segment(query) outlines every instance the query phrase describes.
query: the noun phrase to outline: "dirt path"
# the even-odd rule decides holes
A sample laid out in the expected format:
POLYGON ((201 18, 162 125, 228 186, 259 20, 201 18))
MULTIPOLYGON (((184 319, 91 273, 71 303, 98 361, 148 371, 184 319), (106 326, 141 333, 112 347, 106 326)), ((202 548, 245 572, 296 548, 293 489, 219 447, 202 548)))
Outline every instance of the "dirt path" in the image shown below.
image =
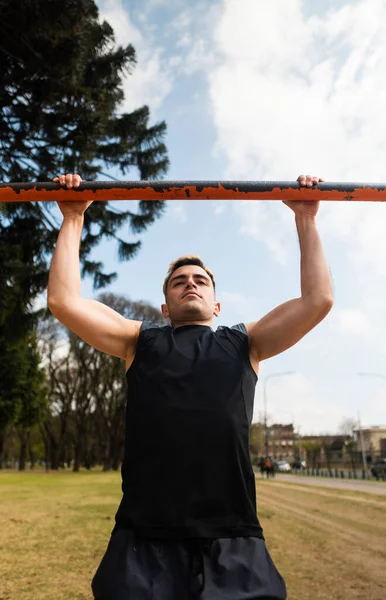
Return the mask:
MULTIPOLYGON (((332 508, 330 511, 325 505, 317 505, 308 501, 301 504, 298 499, 289 499, 287 495, 284 503, 276 498, 274 493, 269 494, 263 492, 260 496, 260 501, 264 501, 268 505, 273 508, 283 511, 288 516, 292 515, 298 519, 312 525, 324 529, 333 528, 334 534, 353 545, 357 545, 363 548, 367 546, 371 547, 372 554, 379 553, 381 558, 376 568, 384 568, 386 555, 386 535, 378 525, 378 528, 368 526, 366 531, 364 526, 362 532, 359 526, 362 525, 366 526, 365 522, 361 523, 357 515, 352 519, 338 520, 343 518, 332 508)), ((374 566, 374 555, 371 560, 374 566)))
POLYGON ((279 481, 285 481, 291 483, 297 483, 314 486, 336 488, 363 492, 380 495, 386 495, 386 482, 367 481, 359 480, 346 480, 321 477, 276 474, 275 478, 279 481))
POLYGON ((314 487, 309 481, 305 486, 294 482, 294 478, 285 476, 273 481, 256 479, 258 512, 266 537, 268 545, 280 567, 287 583, 289 600, 386 600, 386 497, 368 493, 361 484, 353 493, 350 487, 324 486, 330 489, 321 489, 318 484, 327 482, 319 479, 314 487))

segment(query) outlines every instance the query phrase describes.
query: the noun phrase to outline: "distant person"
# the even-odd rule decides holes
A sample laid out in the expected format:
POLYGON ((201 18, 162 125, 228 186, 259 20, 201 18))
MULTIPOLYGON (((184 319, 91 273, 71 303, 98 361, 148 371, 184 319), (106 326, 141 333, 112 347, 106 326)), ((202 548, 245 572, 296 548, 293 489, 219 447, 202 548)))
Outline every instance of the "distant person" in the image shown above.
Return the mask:
MULTIPOLYGON (((252 421, 254 394, 260 362, 278 354, 293 346, 328 314, 333 302, 329 271, 315 223, 319 202, 289 201, 284 203, 294 212, 301 253, 301 296, 279 306, 259 320, 213 330, 213 319, 220 314, 220 305, 215 296, 215 278, 198 256, 184 256, 170 264, 163 286, 165 300, 161 313, 171 324, 162 326, 127 319, 102 303, 81 297, 79 254, 84 214, 91 202, 82 201, 75 192, 73 200, 57 203, 64 217, 51 266, 48 289, 48 306, 57 319, 92 347, 126 361, 127 397, 125 454, 122 468, 123 494, 108 547, 92 582, 95 600, 221 600, 286 599, 286 587, 268 552, 256 511, 255 480, 249 454, 249 427, 252 421)), ((248 256, 242 265, 247 281, 258 276, 258 260, 253 271, 253 256, 248 256)), ((63 186, 78 187, 81 180, 79 176, 69 174, 55 179, 63 186)), ((301 185, 310 187, 323 180, 302 174, 298 179, 301 185)), ((134 280, 129 287, 134 292, 136 285, 134 280)))
POLYGON ((259 466, 261 477, 263 478, 265 470, 265 460, 263 456, 259 459, 258 467, 259 466))
POLYGON ((267 480, 270 476, 271 477, 273 478, 275 474, 275 468, 273 460, 272 461, 271 457, 267 457, 265 461, 265 468, 267 480))

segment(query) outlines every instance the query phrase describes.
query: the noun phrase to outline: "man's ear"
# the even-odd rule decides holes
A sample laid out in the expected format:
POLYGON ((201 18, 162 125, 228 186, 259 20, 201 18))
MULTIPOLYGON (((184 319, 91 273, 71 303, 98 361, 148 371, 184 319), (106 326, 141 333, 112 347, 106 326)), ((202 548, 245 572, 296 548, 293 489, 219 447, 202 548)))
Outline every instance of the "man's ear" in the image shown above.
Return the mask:
POLYGON ((169 318, 169 313, 167 304, 162 304, 161 307, 162 316, 166 319, 169 318))
POLYGON ((220 302, 215 302, 214 306, 214 310, 213 311, 214 316, 218 317, 220 313, 221 305, 220 307, 220 302))

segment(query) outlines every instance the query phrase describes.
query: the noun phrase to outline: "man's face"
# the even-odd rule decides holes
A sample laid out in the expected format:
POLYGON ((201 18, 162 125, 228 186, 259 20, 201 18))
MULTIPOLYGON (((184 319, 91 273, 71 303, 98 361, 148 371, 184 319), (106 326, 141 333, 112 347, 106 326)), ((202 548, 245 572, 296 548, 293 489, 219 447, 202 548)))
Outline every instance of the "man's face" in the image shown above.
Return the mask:
POLYGON ((185 321, 198 321, 211 320, 213 315, 218 316, 220 309, 220 304, 215 299, 213 284, 211 279, 204 269, 198 266, 192 265, 188 265, 178 268, 172 275, 167 285, 166 303, 161 306, 164 318, 169 318, 172 322, 185 321))

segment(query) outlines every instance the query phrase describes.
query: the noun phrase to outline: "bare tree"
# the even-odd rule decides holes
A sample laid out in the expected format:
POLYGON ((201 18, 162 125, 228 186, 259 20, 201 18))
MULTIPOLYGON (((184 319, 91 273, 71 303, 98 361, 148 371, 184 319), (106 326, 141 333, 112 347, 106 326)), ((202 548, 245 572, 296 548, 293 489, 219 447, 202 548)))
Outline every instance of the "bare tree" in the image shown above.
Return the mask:
MULTIPOLYGON (((39 331, 41 352, 43 359, 49 390, 49 406, 46 417, 40 426, 46 449, 46 460, 55 470, 71 460, 73 464, 73 470, 78 471, 82 465, 90 468, 97 463, 102 464, 105 470, 118 469, 122 461, 124 444, 126 394, 126 370, 124 361, 96 350, 48 315, 46 320, 41 323, 39 331)), ((160 324, 165 324, 160 311, 143 301, 134 302, 125 296, 102 292, 97 299, 129 319, 144 320, 160 324)))
POLYGON ((350 417, 346 417, 340 422, 338 430, 341 434, 353 436, 354 435, 354 431, 358 428, 358 423, 355 419, 350 417))

